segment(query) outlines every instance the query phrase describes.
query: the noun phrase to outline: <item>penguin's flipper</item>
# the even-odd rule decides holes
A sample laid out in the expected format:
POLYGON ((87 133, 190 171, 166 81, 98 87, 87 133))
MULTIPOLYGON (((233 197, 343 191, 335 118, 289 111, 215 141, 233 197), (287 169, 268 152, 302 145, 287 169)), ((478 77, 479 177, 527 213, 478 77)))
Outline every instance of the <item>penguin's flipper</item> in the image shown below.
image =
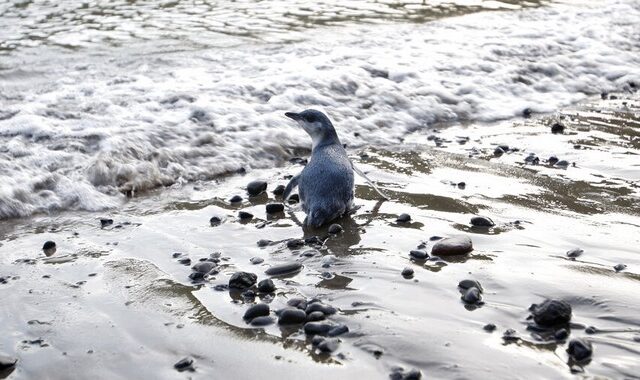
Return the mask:
POLYGON ((292 191, 298 186, 298 182, 300 177, 300 174, 297 175, 291 178, 284 191, 283 196, 283 200, 286 202, 291 194, 292 191))
POLYGON ((355 173, 356 173, 362 177, 384 200, 389 200, 390 198, 386 195, 374 184, 372 180, 371 180, 366 176, 364 172, 363 172, 359 169, 351 162, 352 167, 355 173))

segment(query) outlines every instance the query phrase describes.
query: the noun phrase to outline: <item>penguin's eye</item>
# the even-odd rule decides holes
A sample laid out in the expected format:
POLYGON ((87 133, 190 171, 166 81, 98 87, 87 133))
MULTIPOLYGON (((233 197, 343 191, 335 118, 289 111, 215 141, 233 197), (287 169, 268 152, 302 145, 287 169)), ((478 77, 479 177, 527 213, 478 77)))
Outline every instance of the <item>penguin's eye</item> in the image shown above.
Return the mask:
POLYGON ((305 119, 308 123, 312 123, 316 120, 315 119, 314 115, 307 115, 306 114, 305 119))

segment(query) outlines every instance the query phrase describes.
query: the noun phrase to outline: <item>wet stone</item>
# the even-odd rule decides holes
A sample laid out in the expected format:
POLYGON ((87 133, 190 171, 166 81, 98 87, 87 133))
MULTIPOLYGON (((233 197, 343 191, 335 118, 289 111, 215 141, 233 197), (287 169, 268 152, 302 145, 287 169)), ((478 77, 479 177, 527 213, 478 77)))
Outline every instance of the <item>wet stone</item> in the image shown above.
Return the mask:
POLYGON ((254 326, 266 326, 275 323, 275 319, 273 317, 269 316, 259 316, 261 317, 257 317, 252 320, 251 321, 251 325, 254 326))
POLYGON ((48 257, 53 255, 56 251, 57 250, 56 243, 52 241, 46 241, 43 246, 42 249, 46 256, 48 257))
POLYGON ((217 216, 214 216, 210 218, 209 222, 211 226, 216 227, 214 226, 218 226, 222 223, 222 219, 221 218, 217 216))
POLYGON ((567 339, 569 335, 568 331, 564 328, 562 328, 554 332, 554 338, 557 340, 565 340, 567 339))
POLYGON ((414 275, 414 270, 411 268, 407 267, 403 269, 401 273, 403 277, 408 279, 413 277, 414 275))
POLYGON ((173 259, 174 258, 178 258, 182 256, 184 254, 177 252, 176 252, 172 254, 173 259))
POLYGON ((496 330, 496 325, 492 323, 490 323, 483 326, 483 329, 488 332, 492 332, 496 330))
POLYGON ((191 357, 186 357, 174 364, 174 368, 180 372, 182 372, 188 370, 193 370, 193 365, 194 361, 191 357))
POLYGON ((525 118, 530 118, 532 114, 532 110, 529 108, 525 108, 522 112, 522 116, 525 118))
POLYGON ((250 289, 249 289, 247 290, 246 290, 241 294, 243 298, 250 299, 254 299, 256 295, 254 291, 250 289))
POLYGON ((286 263, 277 265, 271 267, 265 271, 266 274, 272 276, 280 276, 293 274, 299 272, 303 267, 301 263, 295 262, 286 263))
POLYGON ((320 342, 317 346, 318 350, 322 352, 329 353, 336 351, 339 347, 340 341, 336 338, 332 338, 330 339, 325 339, 320 342))
POLYGON ((409 214, 405 213, 402 214, 401 214, 396 218, 396 222, 399 223, 407 223, 411 221, 411 217, 409 214))
POLYGON ((560 160, 555 156, 551 156, 552 157, 549 157, 548 162, 550 165, 554 165, 560 160))
POLYGON ((291 249, 296 249, 301 247, 304 246, 305 242, 301 239, 292 239, 286 242, 287 247, 291 249))
POLYGON ((539 305, 532 305, 530 309, 531 309, 534 321, 539 325, 545 327, 551 327, 556 325, 567 324, 571 320, 572 312, 571 305, 564 301, 551 299, 545 301, 539 305))
POLYGON ((304 323, 307 319, 307 315, 304 311, 293 307, 289 307, 291 308, 286 308, 280 311, 278 322, 278 324, 284 325, 293 324, 300 324, 304 323))
POLYGON ((18 360, 15 358, 3 355, 0 354, 0 370, 3 370, 11 368, 15 366, 18 360))
POLYGON ((242 202, 243 199, 242 198, 240 195, 235 195, 228 201, 231 203, 238 203, 242 202))
POLYGON ((534 165, 538 165, 540 161, 540 160, 534 153, 531 153, 524 159, 525 163, 526 163, 534 165))
POLYGON ((514 329, 508 329, 503 333, 503 337, 502 338, 506 341, 514 341, 519 339, 519 337, 517 333, 514 329))
POLYGON ((252 287, 257 281, 257 275, 252 273, 244 272, 235 272, 231 277, 229 281, 229 288, 244 289, 252 287))
POLYGON ((472 241, 468 236, 458 236, 454 237, 443 239, 434 244, 431 253, 433 255, 441 256, 454 255, 460 255, 469 253, 473 250, 472 241))
POLYGON ((574 339, 569 342, 569 346, 566 351, 574 360, 578 361, 582 361, 587 359, 591 357, 593 353, 593 348, 591 342, 585 339, 577 338, 579 339, 574 339))
POLYGON ((193 271, 198 272, 205 274, 209 273, 209 272, 217 266, 213 263, 208 261, 203 261, 194 265, 192 268, 193 271))
POLYGON ((584 250, 583 250, 579 248, 575 248, 568 251, 567 250, 566 256, 571 258, 575 258, 578 257, 584 253, 584 250))
POLYGON ((471 218, 470 222, 472 226, 481 227, 491 227, 495 226, 495 223, 489 218, 481 216, 478 216, 471 218))
POLYGON ((259 292, 264 293, 271 293, 275 291, 276 287, 274 283, 271 279, 264 279, 259 282, 257 286, 259 292))
POLYGON ((506 152, 500 147, 496 147, 493 152, 493 155, 497 157, 503 156, 502 155, 506 152))
POLYGON ((262 239, 257 242, 258 247, 265 247, 270 245, 271 243, 272 245, 272 241, 267 239, 262 239))
POLYGON ((238 214, 239 219, 245 221, 251 220, 254 216, 254 215, 248 212, 242 211, 241 210, 238 214))
POLYGON ((267 183, 268 182, 256 180, 258 181, 253 181, 248 184, 247 187, 247 192, 250 196, 254 197, 259 195, 266 191, 267 187, 267 183))
POLYGON ((251 264, 255 264, 254 265, 260 264, 264 262, 264 259, 259 257, 252 257, 250 260, 251 264))
POLYGON ((293 194, 289 196, 287 200, 288 203, 291 204, 299 203, 300 202, 299 195, 297 194, 293 194))
POLYGON ((308 335, 326 335, 329 331, 335 327, 334 323, 326 322, 307 322, 304 326, 304 332, 308 335))
POLYGON ((309 314, 317 311, 322 313, 326 315, 331 315, 336 313, 337 311, 334 307, 318 302, 314 302, 316 303, 309 303, 305 310, 307 314, 309 314))
POLYGON ((482 297, 481 293, 479 289, 475 287, 471 287, 471 288, 465 290, 461 297, 461 298, 465 303, 470 304, 475 304, 481 301, 482 297))
POLYGON ((307 306, 307 302, 305 299, 301 298, 292 298, 287 301, 287 305, 290 306, 303 310, 305 310, 307 306))
POLYGON ((561 134, 564 132, 565 128, 566 127, 562 124, 558 122, 555 122, 551 127, 551 132, 554 134, 561 134))
POLYGON ((458 285, 461 289, 468 289, 473 287, 477 288, 481 292, 483 292, 483 288, 479 282, 475 280, 466 279, 461 281, 460 281, 458 285))
POLYGON ((343 227, 339 224, 331 224, 328 229, 328 232, 331 234, 338 234, 342 232, 343 231, 343 227))
POLYGON ((325 320, 326 318, 325 314, 323 312, 319 311, 314 311, 307 315, 305 312, 306 317, 306 321, 310 322, 317 321, 325 320))
POLYGON ((272 193, 277 196, 281 196, 283 195, 285 190, 285 186, 283 185, 278 185, 273 191, 272 193))
POLYGON ((100 219, 101 227, 103 228, 107 226, 112 225, 114 221, 113 220, 113 219, 106 218, 102 218, 100 219))
POLYGON ((284 211, 284 205, 280 203, 271 203, 266 205, 266 210, 267 214, 272 214, 279 213, 284 211))
POLYGON ((325 243, 323 241, 320 237, 316 236, 311 236, 313 237, 309 237, 304 240, 304 244, 310 245, 314 245, 321 246, 325 243))
POLYGON ((569 166, 571 164, 568 161, 564 160, 560 160, 555 164, 556 166, 565 168, 569 166))
POLYGON ((409 254, 412 258, 420 260, 424 260, 428 259, 429 256, 426 251, 420 250, 411 250, 409 254))
POLYGON ((260 303, 261 304, 257 304, 253 305, 246 310, 244 314, 243 319, 250 321, 251 320, 257 317, 264 316, 268 316, 270 313, 270 308, 268 304, 260 303))
POLYGON ((345 325, 341 324, 330 329, 327 333, 328 336, 333 337, 341 335, 346 333, 349 332, 349 328, 345 325))
POLYGON ((627 265, 625 264, 618 264, 614 266, 614 270, 617 272, 623 271, 623 270, 627 268, 627 265))

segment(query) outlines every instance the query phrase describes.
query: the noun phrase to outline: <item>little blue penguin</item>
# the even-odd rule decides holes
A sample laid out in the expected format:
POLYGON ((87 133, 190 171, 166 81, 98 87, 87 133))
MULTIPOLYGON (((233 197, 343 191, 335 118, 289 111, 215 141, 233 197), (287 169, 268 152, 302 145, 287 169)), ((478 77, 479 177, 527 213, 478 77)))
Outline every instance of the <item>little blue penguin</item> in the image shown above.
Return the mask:
POLYGON ((300 174, 293 177, 288 184, 283 195, 285 201, 297 185, 299 189, 299 196, 303 211, 307 214, 304 224, 308 226, 319 227, 340 217, 352 209, 354 196, 354 169, 345 149, 340 142, 334 127, 328 117, 320 111, 309 109, 299 113, 288 112, 284 115, 297 122, 310 136, 312 140, 312 151, 310 160, 300 174))

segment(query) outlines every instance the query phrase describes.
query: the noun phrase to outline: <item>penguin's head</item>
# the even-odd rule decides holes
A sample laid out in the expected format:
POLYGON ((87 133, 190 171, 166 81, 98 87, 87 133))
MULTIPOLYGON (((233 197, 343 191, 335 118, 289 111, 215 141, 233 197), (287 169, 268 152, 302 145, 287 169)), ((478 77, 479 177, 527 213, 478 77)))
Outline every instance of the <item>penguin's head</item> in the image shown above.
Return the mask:
POLYGON ((311 109, 308 109, 300 113, 288 112, 284 115, 298 122, 299 125, 309 134, 312 139, 313 148, 322 143, 330 143, 339 142, 334 128, 330 120, 326 115, 319 111, 311 109))

